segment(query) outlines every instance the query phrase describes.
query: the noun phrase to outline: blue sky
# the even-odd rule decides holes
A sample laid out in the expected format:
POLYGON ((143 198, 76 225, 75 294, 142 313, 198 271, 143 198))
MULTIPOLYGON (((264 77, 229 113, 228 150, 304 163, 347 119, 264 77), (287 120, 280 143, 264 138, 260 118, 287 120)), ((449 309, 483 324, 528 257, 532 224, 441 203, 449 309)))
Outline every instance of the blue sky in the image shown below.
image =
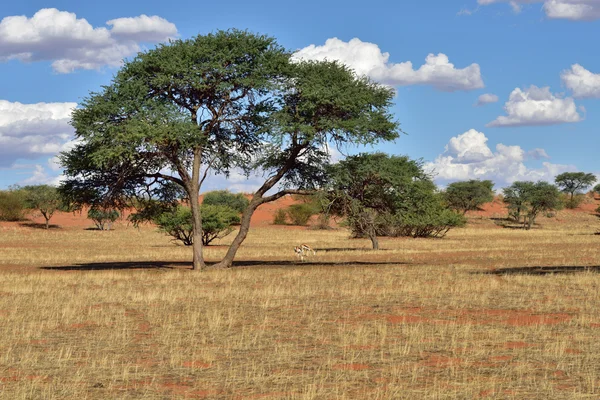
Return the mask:
MULTIPOLYGON (((424 159, 441 186, 455 180, 475 178, 493 179, 499 188, 517 180, 552 180, 557 173, 578 170, 600 174, 597 153, 600 142, 600 56, 593 44, 600 33, 600 0, 509 0, 355 1, 231 1, 224 6, 216 2, 199 6, 198 2, 128 1, 79 2, 55 1, 1 2, 0 14, 0 189, 12 184, 55 183, 60 179, 60 169, 53 160, 58 151, 72 147, 72 130, 68 125, 68 110, 89 93, 109 83, 121 60, 171 37, 186 38, 220 29, 237 28, 275 36, 281 45, 296 51, 299 58, 340 59, 358 72, 397 89, 393 112, 408 135, 378 149, 424 159), (485 102, 475 107, 481 95, 485 102)), ((257 180, 234 176, 229 182, 217 177, 206 188, 225 187, 235 190, 252 190, 257 180)))

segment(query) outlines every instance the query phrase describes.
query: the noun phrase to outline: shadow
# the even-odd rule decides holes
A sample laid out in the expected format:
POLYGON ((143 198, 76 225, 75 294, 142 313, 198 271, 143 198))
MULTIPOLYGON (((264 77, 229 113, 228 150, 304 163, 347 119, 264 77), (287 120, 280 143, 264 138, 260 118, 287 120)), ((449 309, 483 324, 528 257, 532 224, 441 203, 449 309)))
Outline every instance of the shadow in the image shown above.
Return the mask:
MULTIPOLYGON (((23 223, 19 223, 20 226, 29 228, 46 230, 46 226, 45 223, 25 222, 21 222, 23 223)), ((61 229, 59 225, 51 224, 48 227, 48 229, 61 229)))
POLYGON ((314 248, 315 251, 320 252, 342 252, 363 251, 375 251, 373 252, 389 250, 391 249, 380 248, 379 250, 374 250, 371 248, 358 248, 352 247, 354 248, 314 248))
POLYGON ((583 272, 600 272, 600 266, 532 266, 530 267, 502 268, 483 272, 477 272, 477 274, 492 275, 496 275, 500 276, 505 275, 540 275, 563 274, 569 274, 583 272))
POLYGON ((67 266, 51 266, 39 267, 43 270, 62 271, 91 271, 114 270, 128 270, 143 269, 174 269, 180 267, 191 267, 191 262, 164 262, 160 261, 146 262, 142 261, 140 262, 115 262, 93 263, 84 263, 67 266))
MULTIPOLYGON (((165 270, 184 269, 191 270, 192 262, 146 261, 139 262, 115 262, 93 263, 84 263, 67 266, 49 266, 39 267, 43 270, 54 271, 93 271, 116 270, 165 270)), ((338 266, 342 267, 349 266, 369 266, 392 265, 405 265, 409 263, 395 262, 374 262, 356 261, 344 262, 292 261, 288 260, 266 261, 241 261, 233 261, 232 268, 267 267, 289 267, 330 266, 338 266)))

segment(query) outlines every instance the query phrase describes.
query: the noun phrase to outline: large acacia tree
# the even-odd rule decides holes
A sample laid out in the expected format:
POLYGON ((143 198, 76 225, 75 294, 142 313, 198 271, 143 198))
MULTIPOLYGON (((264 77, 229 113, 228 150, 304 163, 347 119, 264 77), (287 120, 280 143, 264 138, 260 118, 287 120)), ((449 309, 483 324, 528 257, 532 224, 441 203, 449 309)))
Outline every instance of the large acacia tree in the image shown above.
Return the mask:
POLYGON ((258 206, 289 194, 303 194, 321 185, 329 158, 326 145, 369 144, 382 140, 394 140, 400 129, 389 113, 393 91, 356 75, 349 68, 334 62, 290 62, 291 54, 277 44, 273 38, 235 30, 231 30, 175 41, 139 55, 124 65, 109 85, 90 95, 73 114, 72 122, 81 144, 61 157, 68 178, 62 188, 63 194, 77 202, 98 202, 122 207, 125 200, 173 184, 183 189, 190 204, 194 222, 193 269, 202 269, 205 265, 202 250, 202 216, 197 199, 203 182, 210 173, 228 174, 234 167, 248 171, 261 169, 267 177, 242 215, 240 228, 223 260, 215 267, 229 267, 248 232, 252 215, 258 206))

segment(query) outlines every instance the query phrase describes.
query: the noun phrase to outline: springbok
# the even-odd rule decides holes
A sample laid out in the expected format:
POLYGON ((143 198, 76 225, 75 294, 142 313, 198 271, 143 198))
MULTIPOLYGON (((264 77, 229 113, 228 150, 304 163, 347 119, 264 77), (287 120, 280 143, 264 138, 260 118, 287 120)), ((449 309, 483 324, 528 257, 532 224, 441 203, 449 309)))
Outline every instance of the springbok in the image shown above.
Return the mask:
POLYGON ((313 255, 316 255, 316 251, 306 244, 301 244, 300 246, 296 246, 294 247, 294 251, 297 257, 302 261, 304 261, 305 256, 309 256, 308 255, 311 251, 313 255))

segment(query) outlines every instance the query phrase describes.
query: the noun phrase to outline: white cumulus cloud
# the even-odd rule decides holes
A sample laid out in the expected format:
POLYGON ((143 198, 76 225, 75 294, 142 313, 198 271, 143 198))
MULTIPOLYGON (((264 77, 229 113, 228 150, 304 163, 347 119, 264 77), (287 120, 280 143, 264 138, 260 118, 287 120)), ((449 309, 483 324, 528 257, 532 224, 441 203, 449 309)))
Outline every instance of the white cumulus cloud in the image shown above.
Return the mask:
POLYGON ((527 89, 523 90, 519 88, 514 89, 504 107, 507 115, 499 117, 487 125, 489 127, 524 126, 548 125, 577 122, 583 120, 573 99, 568 97, 564 98, 558 96, 551 93, 549 87, 539 88, 533 85, 527 89))
POLYGON ((499 99, 497 95, 487 93, 479 96, 477 101, 475 104, 477 107, 492 103, 498 102, 499 99))
POLYGON ((175 25, 160 17, 143 15, 131 18, 119 18, 106 22, 109 27, 94 27, 85 19, 79 18, 73 13, 62 11, 54 8, 40 9, 30 19, 26 16, 7 16, 0 21, 0 62, 15 59, 25 62, 52 61, 53 70, 58 73, 69 73, 79 69, 98 69, 104 66, 119 66, 123 59, 137 53, 141 49, 139 42, 161 42, 178 35, 175 25))
POLYGON ((451 138, 443 153, 438 156, 434 161, 425 164, 425 169, 433 173, 436 181, 440 184, 445 184, 455 181, 474 179, 488 179, 495 182, 497 188, 508 186, 516 181, 522 180, 539 181, 537 180, 553 181, 554 177, 562 172, 575 171, 577 167, 570 165, 555 164, 548 162, 543 162, 541 168, 529 168, 525 162, 530 159, 549 158, 544 149, 537 148, 527 152, 519 146, 511 146, 498 143, 494 151, 487 146, 488 139, 484 133, 472 129, 455 137, 451 138))
POLYGON ((52 156, 60 152, 72 148, 75 143, 73 139, 73 129, 69 124, 71 113, 77 103, 47 103, 25 104, 0 100, 0 167, 8 166, 18 159, 34 159, 45 155, 52 156))
POLYGON ((593 73, 578 64, 573 64, 571 69, 563 71, 561 74, 561 80, 566 87, 572 91, 573 97, 578 98, 600 98, 600 74, 593 73))
POLYGON ((520 13, 523 4, 543 3, 542 7, 547 17, 553 19, 566 19, 575 21, 586 20, 594 20, 600 18, 600 0, 478 0, 478 5, 488 5, 496 3, 508 3, 512 8, 515 13, 520 13))
POLYGON ((329 38, 322 47, 312 44, 296 52, 293 57, 298 60, 337 60, 354 69, 358 75, 365 75, 378 82, 392 86, 423 85, 430 85, 441 91, 475 90, 484 87, 479 65, 474 63, 462 69, 456 68, 454 64, 450 63, 448 56, 442 53, 436 54, 430 54, 426 57, 425 64, 415 69, 410 61, 395 63, 389 62, 390 54, 380 50, 379 46, 373 43, 364 42, 357 38, 345 42, 337 38, 329 38))

